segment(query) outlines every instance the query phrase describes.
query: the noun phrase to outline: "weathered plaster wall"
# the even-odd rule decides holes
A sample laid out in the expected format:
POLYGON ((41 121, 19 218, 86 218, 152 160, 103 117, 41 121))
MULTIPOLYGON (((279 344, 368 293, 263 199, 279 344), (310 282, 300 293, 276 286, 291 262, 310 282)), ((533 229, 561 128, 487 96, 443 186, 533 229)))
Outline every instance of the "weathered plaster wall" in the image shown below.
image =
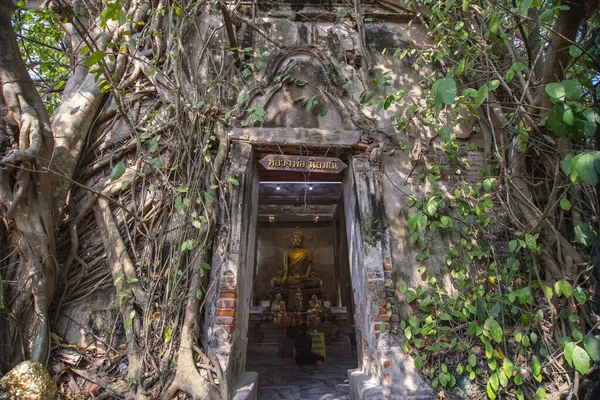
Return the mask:
MULTIPOLYGON (((229 223, 223 224, 213 252, 213 273, 211 277, 210 290, 207 295, 203 334, 217 355, 226 374, 229 388, 233 388, 242 376, 245 369, 245 363, 249 312, 256 245, 255 236, 257 214, 258 184, 256 170, 253 166, 252 146, 244 143, 233 143, 230 150, 229 163, 222 177, 226 182, 231 178, 238 180, 239 186, 232 186, 230 190, 230 218, 229 223), (224 248, 224 237, 229 235, 229 249, 224 248)), ((226 213, 222 209, 221 216, 226 213)))
MULTIPOLYGON (((256 305, 261 300, 271 300, 270 293, 270 280, 277 275, 278 271, 283 269, 283 253, 291 247, 291 237, 296 228, 280 227, 276 228, 266 227, 258 227, 256 234, 257 245, 256 260, 256 275, 254 282, 253 298, 256 305)), ((316 224, 311 227, 304 225, 300 228, 304 234, 304 247, 313 250, 313 260, 312 269, 323 282, 324 295, 322 301, 328 300, 335 304, 336 296, 336 290, 333 239, 333 228, 329 225, 325 226, 316 224)))

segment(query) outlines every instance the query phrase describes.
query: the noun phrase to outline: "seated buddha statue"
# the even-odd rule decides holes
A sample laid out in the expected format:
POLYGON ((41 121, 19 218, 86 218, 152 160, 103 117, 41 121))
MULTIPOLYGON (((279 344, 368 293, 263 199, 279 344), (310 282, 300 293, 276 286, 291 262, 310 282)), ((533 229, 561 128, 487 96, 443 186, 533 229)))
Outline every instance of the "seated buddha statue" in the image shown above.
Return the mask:
POLYGON ((313 294, 311 298, 308 303, 308 310, 307 310, 309 314, 320 314, 323 310, 322 302, 319 300, 317 296, 313 294))
POLYGON ((312 269, 313 255, 312 250, 303 247, 304 235, 298 226, 291 237, 292 247, 286 250, 283 255, 283 270, 279 270, 277 276, 271 279, 271 295, 274 296, 281 293, 284 298, 295 312, 300 312, 299 309, 306 310, 306 305, 305 300, 309 298, 312 294, 322 295, 322 281, 312 269), (296 296, 299 289, 302 296, 301 306, 298 306, 296 296))
POLYGON ((292 248, 286 251, 283 258, 284 273, 283 280, 284 282, 291 278, 292 279, 296 279, 302 277, 309 277, 311 272, 312 262, 312 250, 306 249, 302 247, 303 245, 304 236, 301 230, 297 227, 291 238, 292 244, 292 248))
POLYGON ((274 319, 277 318, 281 318, 282 315, 285 314, 286 310, 286 305, 285 301, 282 300, 282 296, 279 292, 276 296, 275 300, 272 304, 271 309, 271 314, 274 319))

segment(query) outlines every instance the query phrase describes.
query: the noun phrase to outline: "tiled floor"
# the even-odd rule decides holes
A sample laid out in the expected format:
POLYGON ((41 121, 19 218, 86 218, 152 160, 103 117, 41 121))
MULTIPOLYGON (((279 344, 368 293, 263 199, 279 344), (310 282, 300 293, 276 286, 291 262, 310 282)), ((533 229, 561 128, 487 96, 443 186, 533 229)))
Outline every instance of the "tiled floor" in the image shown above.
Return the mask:
POLYGON ((258 394, 258 400, 320 400, 349 399, 349 389, 347 373, 347 369, 353 369, 357 367, 357 360, 356 349, 348 346, 338 345, 328 345, 326 362, 324 366, 299 366, 295 364, 293 357, 282 359, 277 353, 277 346, 249 346, 248 349, 246 367, 246 371, 255 371, 259 373, 258 394))

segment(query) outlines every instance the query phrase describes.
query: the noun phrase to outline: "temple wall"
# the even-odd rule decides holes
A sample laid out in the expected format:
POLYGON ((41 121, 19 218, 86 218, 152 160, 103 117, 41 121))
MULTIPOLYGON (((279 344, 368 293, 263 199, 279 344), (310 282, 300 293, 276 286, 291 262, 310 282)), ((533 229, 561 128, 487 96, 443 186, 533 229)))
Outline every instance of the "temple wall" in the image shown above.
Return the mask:
MULTIPOLYGON (((291 247, 291 237, 295 229, 290 227, 258 227, 256 234, 257 245, 256 258, 256 265, 253 295, 254 304, 258 304, 262 300, 271 300, 270 293, 270 279, 276 276, 279 270, 283 270, 283 253, 291 247)), ((313 258, 312 269, 323 282, 324 295, 322 301, 330 300, 335 305, 336 295, 336 289, 334 267, 333 230, 331 226, 325 227, 321 224, 313 227, 300 226, 304 236, 304 247, 313 251, 313 258)))
MULTIPOLYGON (((344 210, 352 295, 356 308, 354 316, 358 336, 359 369, 351 374, 352 398, 377 398, 384 394, 390 398, 429 398, 431 394, 415 370, 411 359, 402 353, 392 334, 399 326, 398 309, 390 282, 404 281, 410 284, 421 283, 417 268, 424 263, 430 272, 440 271, 444 264, 441 250, 419 264, 414 259, 421 249, 411 243, 407 220, 413 211, 407 206, 411 196, 418 196, 431 187, 417 176, 430 166, 446 164, 438 136, 440 125, 449 124, 464 149, 474 144, 476 148, 467 154, 472 163, 465 171, 467 180, 478 175, 483 144, 471 127, 445 120, 444 115, 426 125, 418 124, 415 114, 427 107, 428 77, 434 71, 419 66, 411 53, 427 51, 426 31, 418 23, 408 24, 410 17, 384 20, 394 13, 382 12, 379 20, 364 23, 364 38, 360 35, 355 20, 347 15, 340 18, 339 8, 330 13, 307 6, 299 10, 279 2, 265 10, 258 9, 252 18, 261 33, 242 24, 235 29, 238 48, 251 48, 250 53, 242 54, 244 64, 230 86, 224 86, 223 96, 229 96, 236 109, 227 123, 234 129, 282 128, 291 137, 308 147, 328 147, 326 134, 316 143, 308 134, 301 140, 301 130, 325 132, 341 136, 351 131, 360 133, 344 179, 344 210), (402 98, 385 110, 375 110, 379 99, 394 93, 402 98), (361 95, 367 91, 377 99, 370 105, 361 105, 361 95), (249 112, 262 108, 266 112, 262 121, 253 121, 249 112), (318 98, 318 106, 307 109, 305 99, 318 98), (386 304, 391 303, 392 316, 387 315, 386 304), (276 47, 269 41, 276 41, 286 46, 276 47), (404 57, 390 55, 407 51, 404 57), (398 117, 404 118, 404 124, 398 124, 398 117), (284 77, 293 77, 294 81, 284 81, 284 77), (244 67, 249 73, 242 78, 244 67)), ((292 227, 260 228, 256 232, 256 261, 252 297, 243 299, 254 304, 270 298, 268 291, 271 280, 282 267, 283 251, 289 247, 292 227)), ((324 300, 335 301, 335 286, 325 284, 334 277, 333 229, 304 228, 306 247, 314 250, 313 268, 324 282, 324 300)), ((433 239, 433 248, 444 246, 453 239, 440 234, 433 239)), ((213 53, 220 54, 227 41, 220 31, 213 53)), ((441 180, 436 183, 440 189, 451 191, 453 183, 441 180)), ((273 137, 270 143, 286 144, 286 140, 273 137)), ((237 340, 237 336, 231 335, 222 339, 237 340)), ((251 141, 251 135, 237 140, 251 141)), ((235 317, 235 323, 243 323, 242 318, 235 317)), ((226 61, 233 71, 232 58, 226 61)))

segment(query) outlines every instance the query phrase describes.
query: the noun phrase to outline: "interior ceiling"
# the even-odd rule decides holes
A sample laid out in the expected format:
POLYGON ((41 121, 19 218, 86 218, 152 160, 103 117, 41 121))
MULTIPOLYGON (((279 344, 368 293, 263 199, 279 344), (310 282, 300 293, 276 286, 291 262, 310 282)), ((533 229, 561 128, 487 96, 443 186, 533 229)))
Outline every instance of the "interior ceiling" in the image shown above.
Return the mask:
MULTIPOLYGON (((259 190, 259 222, 269 222, 269 216, 273 216, 275 222, 314 221, 315 215, 319 215, 319 222, 332 221, 337 205, 341 202, 343 170, 340 174, 281 171, 266 170, 258 161, 268 154, 282 154, 278 151, 266 153, 257 152, 255 159, 260 181, 259 190)), ((322 151, 309 150, 305 148, 302 155, 335 157, 340 152, 335 149, 321 149, 322 151)), ((282 152, 287 155, 299 155, 300 151, 294 152, 282 152)))

